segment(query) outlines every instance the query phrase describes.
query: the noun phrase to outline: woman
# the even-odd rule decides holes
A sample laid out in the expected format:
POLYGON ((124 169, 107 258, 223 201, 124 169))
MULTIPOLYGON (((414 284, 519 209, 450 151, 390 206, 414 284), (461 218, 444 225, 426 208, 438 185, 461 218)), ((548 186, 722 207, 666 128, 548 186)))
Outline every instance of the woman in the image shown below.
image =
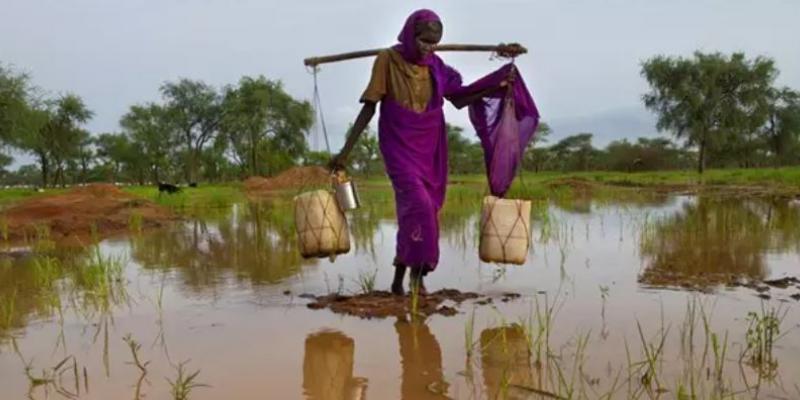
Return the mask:
MULTIPOLYGON (((425 294, 423 277, 436 268, 439 257, 438 241, 439 237, 438 213, 444 202, 447 178, 447 143, 443 107, 445 97, 457 107, 461 108, 507 85, 507 80, 471 93, 463 87, 460 74, 441 60, 433 51, 441 39, 444 25, 433 11, 423 9, 410 14, 398 38, 399 44, 380 53, 374 63, 371 80, 361 99, 363 106, 352 127, 343 150, 331 160, 330 167, 335 170, 343 168, 349 153, 375 113, 376 104, 380 102, 379 141, 387 172, 394 188, 398 223, 394 278, 391 288, 393 293, 403 295, 403 279, 407 268, 411 269, 411 288, 425 294)), ((513 56, 522 52, 518 44, 502 45, 502 55, 513 56)))

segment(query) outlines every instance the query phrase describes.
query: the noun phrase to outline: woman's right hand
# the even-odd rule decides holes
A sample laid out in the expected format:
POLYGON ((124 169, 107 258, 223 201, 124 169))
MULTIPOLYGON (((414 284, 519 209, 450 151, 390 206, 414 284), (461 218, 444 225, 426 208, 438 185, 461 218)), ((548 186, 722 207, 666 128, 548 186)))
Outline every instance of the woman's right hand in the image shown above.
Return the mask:
POLYGON ((502 43, 497 46, 497 53, 500 57, 509 58, 514 58, 522 54, 527 53, 527 49, 519 44, 517 43, 510 43, 506 44, 502 43))

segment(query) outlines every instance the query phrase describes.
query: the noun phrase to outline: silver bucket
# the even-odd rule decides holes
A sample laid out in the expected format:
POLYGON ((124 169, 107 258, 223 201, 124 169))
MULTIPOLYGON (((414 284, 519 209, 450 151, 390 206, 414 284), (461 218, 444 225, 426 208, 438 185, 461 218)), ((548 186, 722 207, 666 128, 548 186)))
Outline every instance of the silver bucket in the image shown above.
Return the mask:
POLYGON ((351 180, 348 180, 340 182, 334 184, 335 196, 340 209, 344 211, 354 210, 360 207, 361 203, 358 194, 355 183, 351 180))

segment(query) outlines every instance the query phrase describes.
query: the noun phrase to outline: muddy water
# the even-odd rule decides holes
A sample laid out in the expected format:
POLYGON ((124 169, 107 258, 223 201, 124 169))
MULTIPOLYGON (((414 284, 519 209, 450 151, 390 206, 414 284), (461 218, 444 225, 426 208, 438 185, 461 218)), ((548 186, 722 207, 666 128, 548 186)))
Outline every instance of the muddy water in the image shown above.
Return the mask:
POLYGON ((358 276, 377 271, 377 289, 386 289, 390 280, 395 230, 390 202, 377 200, 351 216, 354 250, 335 260, 302 260, 297 253, 288 203, 239 204, 165 230, 103 241, 96 250, 54 250, 54 258, 13 256, 0 267, 0 399, 77 397, 94 399, 169 398, 181 364, 185 376, 200 371, 191 382, 190 399, 447 399, 541 398, 543 391, 576 398, 677 397, 680 391, 710 398, 715 389, 746 399, 756 395, 800 398, 800 337, 796 283, 784 288, 748 283, 800 275, 800 205, 781 199, 698 198, 622 192, 609 198, 570 197, 535 207, 534 242, 526 265, 502 268, 481 263, 477 256, 477 202, 452 199, 442 218, 442 263, 426 282, 429 289, 452 288, 478 292, 495 300, 491 304, 464 303, 453 317, 362 319, 307 308, 303 295, 359 292, 358 276), (755 364, 742 352, 747 346, 748 312, 776 307, 781 315, 780 335, 765 362, 755 364), (95 267, 85 274, 78 265, 121 264, 121 269, 95 267), (134 366, 130 338, 146 373, 134 366), (506 292, 520 293, 519 300, 500 301, 506 292))

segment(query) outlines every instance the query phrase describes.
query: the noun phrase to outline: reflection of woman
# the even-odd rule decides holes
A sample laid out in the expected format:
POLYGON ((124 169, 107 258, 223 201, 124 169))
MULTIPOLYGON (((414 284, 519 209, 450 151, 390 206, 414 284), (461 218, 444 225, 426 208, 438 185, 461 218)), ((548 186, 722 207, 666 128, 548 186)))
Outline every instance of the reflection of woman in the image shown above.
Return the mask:
POLYGON ((443 378, 441 351, 439 344, 427 325, 423 322, 419 321, 410 322, 399 318, 395 324, 395 328, 398 335, 402 367, 401 399, 409 400, 426 399, 448 399, 444 394, 437 394, 446 392, 447 386, 443 378))
POLYGON ((305 355, 303 365, 303 386, 305 396, 310 400, 359 400, 365 398, 366 380, 362 378, 353 378, 354 352, 354 340, 339 332, 325 331, 309 335, 305 342, 305 355))
POLYGON ((519 399, 528 398, 529 393, 525 393, 521 397, 510 385, 518 385, 530 387, 536 387, 533 383, 533 376, 527 344, 526 336, 523 330, 519 325, 513 325, 484 330, 480 336, 482 369, 484 382, 488 398, 519 399))

